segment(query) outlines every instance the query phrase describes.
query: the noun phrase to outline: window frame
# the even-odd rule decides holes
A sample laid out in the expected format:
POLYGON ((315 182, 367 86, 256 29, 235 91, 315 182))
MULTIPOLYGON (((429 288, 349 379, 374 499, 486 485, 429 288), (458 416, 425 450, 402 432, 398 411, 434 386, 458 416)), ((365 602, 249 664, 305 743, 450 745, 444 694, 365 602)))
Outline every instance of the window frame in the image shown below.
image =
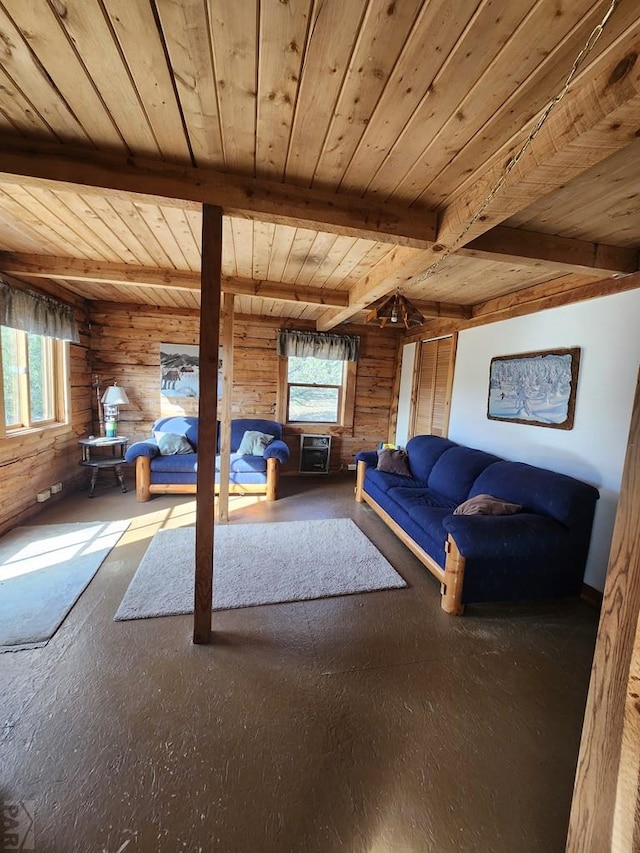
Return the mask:
MULTIPOLYGON (((69 421, 69 385, 68 378, 69 346, 68 342, 42 335, 36 335, 44 339, 47 352, 46 358, 48 375, 47 382, 51 396, 51 417, 36 420, 32 419, 30 378, 29 373, 28 332, 4 326, 16 337, 18 357, 18 395, 20 418, 18 423, 6 425, 5 420, 6 410, 3 380, 0 390, 0 438, 10 438, 49 429, 68 427, 69 421)), ((2 347, 0 347, 0 379, 4 378, 4 369, 2 347)))
POLYGON ((347 361, 343 363, 343 381, 341 386, 327 385, 313 385, 305 383, 288 383, 288 356, 280 356, 278 360, 279 364, 279 374, 277 404, 277 415, 279 422, 295 430, 307 430, 311 427, 320 427, 334 431, 344 431, 353 430, 355 403, 355 392, 357 369, 357 362, 351 362, 347 361), (316 388, 320 387, 339 388, 338 417, 337 421, 288 421, 289 403, 289 385, 300 387, 316 388))

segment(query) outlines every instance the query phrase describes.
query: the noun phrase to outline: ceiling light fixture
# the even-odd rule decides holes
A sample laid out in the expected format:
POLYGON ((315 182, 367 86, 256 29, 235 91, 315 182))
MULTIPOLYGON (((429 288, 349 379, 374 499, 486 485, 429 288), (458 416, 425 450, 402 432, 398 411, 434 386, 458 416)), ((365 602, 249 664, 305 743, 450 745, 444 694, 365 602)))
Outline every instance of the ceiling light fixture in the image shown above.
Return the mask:
POLYGON ((426 320, 423 316, 408 299, 398 292, 386 298, 377 306, 371 310, 365 319, 366 324, 376 324, 383 328, 389 323, 396 326, 402 323, 407 330, 413 327, 422 325, 426 320))

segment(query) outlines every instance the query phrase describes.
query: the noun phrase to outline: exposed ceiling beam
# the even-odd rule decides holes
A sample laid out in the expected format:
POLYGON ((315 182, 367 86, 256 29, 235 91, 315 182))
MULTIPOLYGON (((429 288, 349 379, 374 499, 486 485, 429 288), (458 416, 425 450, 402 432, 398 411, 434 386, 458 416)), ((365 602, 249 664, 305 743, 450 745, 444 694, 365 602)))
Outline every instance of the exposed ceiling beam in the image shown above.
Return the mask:
POLYGON ((323 305, 335 307, 345 307, 348 303, 349 297, 347 291, 339 291, 326 288, 318 288, 259 280, 242 279, 235 277, 223 276, 222 283, 222 290, 238 295, 251 296, 274 300, 278 300, 313 305, 323 305))
POLYGON ((635 272, 638 268, 637 250, 633 248, 624 248, 501 226, 497 226, 474 240, 455 253, 462 256, 476 258, 493 262, 500 262, 541 267, 552 265, 554 269, 563 269, 569 272, 601 278, 607 275, 635 272))
POLYGON ((398 245, 426 248, 435 240, 436 214, 426 210, 409 209, 355 196, 196 168, 130 157, 124 158, 100 152, 42 142, 3 140, 0 147, 0 182, 43 186, 54 191, 62 189, 107 195, 137 194, 139 200, 160 205, 192 208, 207 203, 220 206, 227 215, 363 238, 398 245))
MULTIPOLYGON (((103 282, 118 285, 200 291, 200 272, 173 270, 63 257, 0 252, 0 271, 6 274, 42 279, 56 278, 71 281, 103 282)), ((348 292, 302 286, 294 286, 284 283, 222 276, 222 289, 227 292, 242 295, 314 305, 325 305, 338 308, 347 306, 348 292)))
POLYGON ((408 333, 405 339, 409 342, 453 333, 462 330, 531 314, 545 310, 640 288, 640 271, 616 279, 608 278, 597 281, 570 275, 551 281, 536 285, 508 295, 489 300, 474 306, 471 317, 460 321, 444 320, 430 320, 421 327, 408 333))
MULTIPOLYGON (((626 274, 638 270, 638 254, 636 249, 616 247, 502 226, 498 226, 459 250, 454 254, 485 261, 547 268, 555 279, 564 272, 592 277, 598 280, 607 275, 626 274)), ((398 247, 392 251, 350 289, 348 306, 339 311, 327 310, 318 321, 318 329, 328 330, 345 321, 380 298, 392 292, 399 287, 408 286, 430 266, 432 258, 431 252, 398 247)), ((448 314, 450 318, 469 316, 463 313, 448 314)), ((424 317, 444 316, 422 311, 424 317)))
MULTIPOLYGON (((438 244, 449 247, 462 233, 461 242, 466 244, 563 185, 573 178, 635 141, 640 113, 640 78, 638 74, 638 55, 640 51, 640 20, 594 63, 593 73, 579 83, 556 105, 520 160, 509 173, 500 189, 487 205, 483 207, 486 198, 504 174, 506 160, 519 149, 520 142, 476 176, 472 186, 449 200, 441 215, 438 231, 438 244)), ((523 140, 533 127, 533 121, 521 136, 523 140)))

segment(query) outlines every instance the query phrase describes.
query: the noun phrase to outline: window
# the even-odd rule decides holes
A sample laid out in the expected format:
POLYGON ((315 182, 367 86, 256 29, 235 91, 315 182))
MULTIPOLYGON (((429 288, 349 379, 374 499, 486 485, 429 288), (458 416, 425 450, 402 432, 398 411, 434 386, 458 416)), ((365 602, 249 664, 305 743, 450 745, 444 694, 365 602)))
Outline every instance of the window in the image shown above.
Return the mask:
POLYGON ((66 421, 64 376, 65 346, 63 342, 41 335, 28 333, 0 326, 4 412, 4 433, 9 434, 14 431, 51 425, 66 421))
POLYGON ((344 362, 340 360, 320 359, 312 357, 293 357, 287 359, 287 422, 338 423, 341 410, 341 399, 344 381, 344 362))
POLYGON ((283 366, 281 391, 283 404, 281 411, 281 419, 288 423, 312 423, 333 424, 339 426, 351 426, 353 421, 353 391, 355 384, 355 362, 311 357, 288 356, 280 359, 283 366))

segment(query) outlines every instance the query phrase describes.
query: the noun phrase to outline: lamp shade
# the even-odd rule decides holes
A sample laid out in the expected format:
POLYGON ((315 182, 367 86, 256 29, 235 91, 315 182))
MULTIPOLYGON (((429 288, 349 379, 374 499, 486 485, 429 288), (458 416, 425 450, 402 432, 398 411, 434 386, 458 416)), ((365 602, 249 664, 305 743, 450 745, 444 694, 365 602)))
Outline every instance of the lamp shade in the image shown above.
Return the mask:
POLYGON ((401 323, 407 330, 413 327, 423 325, 424 317, 410 301, 401 293, 397 292, 385 299, 367 315, 365 322, 375 324, 383 328, 389 323, 399 326, 401 323))
POLYGON ((111 386, 108 386, 101 399, 102 403, 109 406, 124 405, 130 403, 129 402, 126 392, 122 387, 115 385, 111 386))

